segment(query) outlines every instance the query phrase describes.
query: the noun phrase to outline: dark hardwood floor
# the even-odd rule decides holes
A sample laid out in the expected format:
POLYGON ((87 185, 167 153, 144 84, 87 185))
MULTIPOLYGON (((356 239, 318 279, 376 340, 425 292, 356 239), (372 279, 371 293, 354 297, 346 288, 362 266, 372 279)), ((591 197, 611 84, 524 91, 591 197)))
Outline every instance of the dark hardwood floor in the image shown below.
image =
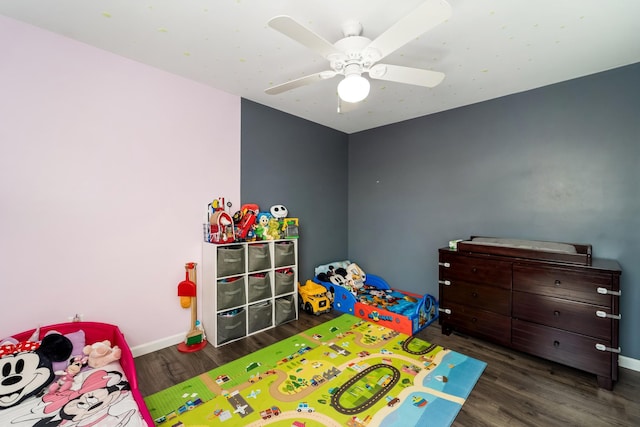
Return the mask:
MULTIPOLYGON (((416 335, 426 341, 440 345, 486 362, 487 367, 454 422, 453 426, 591 426, 640 426, 640 372, 620 368, 620 377, 612 392, 597 388, 595 376, 561 365, 524 354, 473 338, 455 334, 443 336, 437 322, 416 335)), ((328 320, 341 314, 334 312, 318 316, 300 313, 300 319, 216 349, 211 345, 196 353, 179 353, 175 346, 135 358, 140 389, 144 397, 221 365, 328 320)))

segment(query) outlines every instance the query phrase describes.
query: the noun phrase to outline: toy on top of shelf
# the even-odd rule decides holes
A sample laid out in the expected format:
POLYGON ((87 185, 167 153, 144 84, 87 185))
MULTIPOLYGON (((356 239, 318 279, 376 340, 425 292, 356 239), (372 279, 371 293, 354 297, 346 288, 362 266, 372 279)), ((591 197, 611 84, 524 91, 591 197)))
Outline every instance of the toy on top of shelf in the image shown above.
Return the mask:
POLYGON ((279 220, 281 220, 287 216, 288 214, 288 210, 285 206, 280 204, 281 205, 274 205, 270 207, 270 212, 273 217, 279 220))
POLYGON ((269 212, 258 212, 256 220, 255 233, 257 238, 261 240, 268 240, 267 234, 268 236, 269 221, 272 217, 269 212))
POLYGON ((272 217, 269 220, 266 235, 266 239, 271 240, 276 240, 281 238, 282 237, 281 230, 281 225, 278 219, 272 217))
POLYGON ((211 243, 231 243, 235 241, 235 235, 232 218, 228 213, 223 210, 216 210, 210 218, 210 223, 211 231, 210 233, 211 243))
POLYGON ((256 204, 244 204, 239 211, 236 212, 233 216, 233 220, 237 231, 236 236, 238 240, 248 240, 255 239, 254 227, 256 223, 257 216, 259 212, 259 206, 256 204))
POLYGON ((285 238, 290 239, 295 239, 299 238, 299 218, 283 218, 281 230, 285 238))
POLYGON ((292 226, 289 230, 291 234, 287 235, 287 218, 289 211, 284 205, 278 204, 280 205, 274 205, 270 207, 270 212, 274 219, 271 219, 268 225, 269 229, 268 235, 273 237, 274 239, 287 238, 297 238, 297 219, 295 219, 295 230, 292 226), (277 233, 272 229, 277 228, 277 233))
POLYGON ((225 206, 224 198, 214 199, 208 206, 209 238, 209 243, 231 243, 236 240, 233 220, 230 214, 224 209, 232 206, 231 202, 227 202, 225 206))

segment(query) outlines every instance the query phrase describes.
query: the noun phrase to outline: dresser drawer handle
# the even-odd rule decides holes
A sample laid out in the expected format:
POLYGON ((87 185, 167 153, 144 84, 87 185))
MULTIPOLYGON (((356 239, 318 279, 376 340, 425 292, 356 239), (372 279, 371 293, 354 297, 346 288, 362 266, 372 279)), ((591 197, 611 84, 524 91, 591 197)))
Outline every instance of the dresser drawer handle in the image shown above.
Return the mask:
POLYGON ((561 281, 557 279, 556 279, 554 283, 556 287, 559 287, 561 285, 561 281))
POLYGON ((557 317, 561 316, 560 315, 560 312, 556 310, 554 312, 554 316, 557 317))
POLYGON ((472 294, 471 294, 473 298, 477 298, 478 297, 478 293, 476 292, 472 292, 472 294))
POLYGON ((621 295, 621 291, 613 291, 603 287, 598 287, 597 290, 598 293, 601 294, 605 295, 609 294, 610 295, 619 296, 621 295))
POLYGON ((621 315, 618 314, 618 315, 606 313, 607 312, 599 310, 597 311, 596 312, 596 316, 602 318, 609 318, 619 320, 621 319, 621 315))
POLYGON ((474 317, 471 319, 472 323, 475 323, 473 324, 477 323, 478 319, 474 317))
POLYGON ((446 262, 439 262, 438 264, 443 267, 448 268, 450 267, 450 263, 446 262))
POLYGON ((449 309, 439 308, 439 312, 442 312, 446 314, 450 314, 453 312, 449 309))
POLYGON ((555 348, 559 348, 560 344, 560 342, 556 340, 556 341, 553 342, 553 344, 555 348))
POLYGON ((477 272, 477 268, 475 267, 473 267, 472 270, 473 273, 476 273, 477 272))
POLYGON ((452 283, 448 280, 439 280, 438 283, 441 284, 445 285, 446 286, 450 286, 451 284, 452 283))
POLYGON ((598 343, 596 345, 595 343, 595 348, 600 351, 607 351, 615 353, 620 353, 621 351, 620 347, 619 347, 616 349, 609 347, 605 346, 604 344, 598 343))

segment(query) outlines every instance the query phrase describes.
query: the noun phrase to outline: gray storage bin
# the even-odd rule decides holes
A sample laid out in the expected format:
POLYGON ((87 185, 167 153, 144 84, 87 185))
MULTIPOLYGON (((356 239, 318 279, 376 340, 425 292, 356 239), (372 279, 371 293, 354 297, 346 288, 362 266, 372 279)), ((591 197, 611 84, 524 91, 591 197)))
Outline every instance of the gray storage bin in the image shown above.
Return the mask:
POLYGON ((225 279, 217 281, 216 287, 217 309, 221 310, 242 305, 246 303, 245 292, 245 282, 244 277, 239 277, 237 278, 229 278, 234 280, 225 279))
POLYGON ((294 275, 292 270, 289 269, 285 270, 275 271, 275 295, 280 295, 293 292, 294 290, 294 275))
POLYGON ((240 246, 224 246, 217 248, 217 276, 220 277, 230 276, 245 273, 245 260, 244 247, 240 246))
POLYGON ((249 334, 272 326, 272 305, 270 301, 265 302, 256 304, 248 306, 248 326, 249 334))
POLYGON ((271 261, 270 254, 269 245, 264 243, 254 244, 248 245, 248 250, 247 254, 248 258, 248 271, 251 272, 257 271, 264 270, 271 268, 271 261))
POLYGON ((259 275, 252 275, 248 276, 248 303, 272 297, 271 287, 271 283, 269 273, 259 275))
POLYGON ((296 311, 295 302, 293 296, 284 297, 276 299, 275 304, 275 324, 278 325, 296 319, 296 311))
POLYGON ((295 263, 294 242, 274 242, 274 247, 275 267, 281 267, 285 266, 294 265, 295 263))
POLYGON ((246 313, 244 309, 236 310, 226 313, 221 313, 217 315, 217 330, 216 341, 218 345, 228 341, 246 336, 246 313))

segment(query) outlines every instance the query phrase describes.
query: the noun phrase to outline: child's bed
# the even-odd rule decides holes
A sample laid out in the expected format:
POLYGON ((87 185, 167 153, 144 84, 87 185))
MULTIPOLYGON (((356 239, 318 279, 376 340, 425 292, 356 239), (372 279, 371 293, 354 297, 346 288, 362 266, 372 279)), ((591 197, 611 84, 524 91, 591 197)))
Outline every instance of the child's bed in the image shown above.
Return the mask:
POLYGON ((438 304, 436 298, 429 294, 419 295, 403 291, 392 289, 384 279, 378 276, 363 272, 358 265, 347 260, 327 264, 316 267, 314 281, 324 286, 333 297, 333 308, 341 312, 352 314, 360 318, 380 323, 389 328, 408 335, 412 335, 423 329, 433 322, 438 316, 438 304))
POLYGON ((136 373, 132 355, 125 338, 117 326, 94 322, 71 322, 42 327, 37 330, 26 331, 6 338, 0 338, 0 370, 0 426, 67 426, 71 427, 106 426, 154 426, 153 422, 138 388, 136 373), (89 358, 82 353, 85 346, 109 340, 112 349, 120 348, 119 359, 91 359, 96 368, 84 365, 89 358), (57 332, 66 338, 60 338, 54 351, 49 350, 55 347, 50 344, 53 340, 45 337, 53 331, 57 332), (69 365, 76 360, 79 372, 62 376, 62 371, 73 372, 69 365), (48 379, 52 372, 57 373, 53 382, 48 379), (69 358, 62 360, 62 356, 70 354, 69 358), (80 355, 73 361, 67 359, 80 355), (29 385, 38 382, 38 386, 29 385))

